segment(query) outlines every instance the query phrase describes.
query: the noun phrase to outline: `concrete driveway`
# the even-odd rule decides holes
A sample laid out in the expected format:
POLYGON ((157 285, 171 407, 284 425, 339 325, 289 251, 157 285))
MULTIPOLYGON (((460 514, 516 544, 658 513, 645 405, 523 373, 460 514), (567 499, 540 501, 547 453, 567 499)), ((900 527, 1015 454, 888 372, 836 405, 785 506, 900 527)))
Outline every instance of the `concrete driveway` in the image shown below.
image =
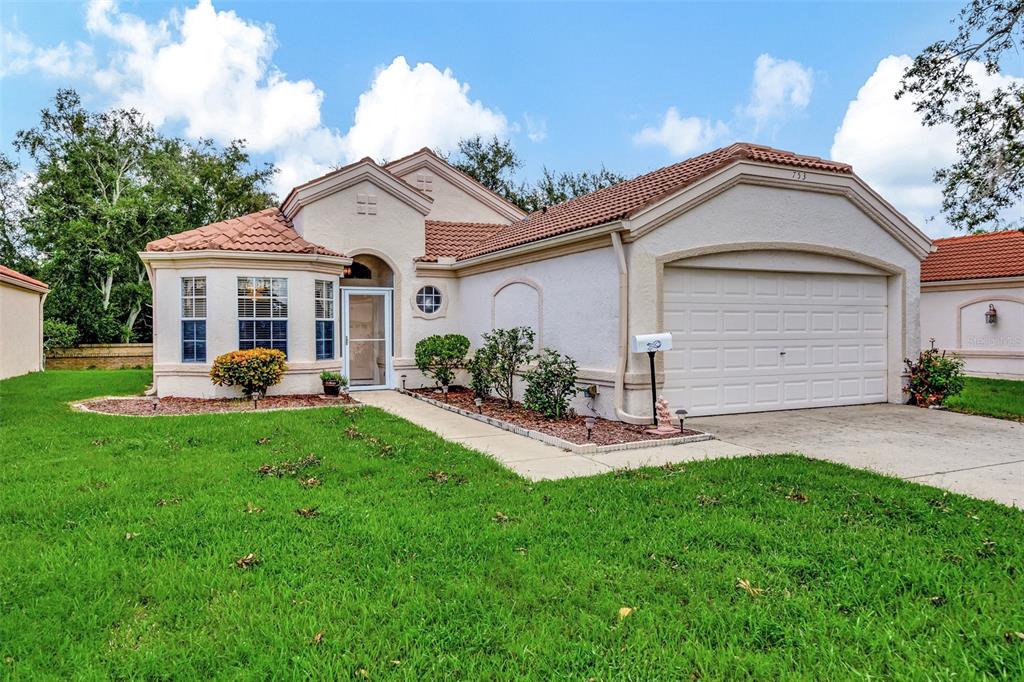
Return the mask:
POLYGON ((882 404, 695 418, 687 421, 693 428, 717 434, 720 439, 765 453, 799 452, 810 457, 837 462, 1024 508, 1024 423, 898 405, 882 404))

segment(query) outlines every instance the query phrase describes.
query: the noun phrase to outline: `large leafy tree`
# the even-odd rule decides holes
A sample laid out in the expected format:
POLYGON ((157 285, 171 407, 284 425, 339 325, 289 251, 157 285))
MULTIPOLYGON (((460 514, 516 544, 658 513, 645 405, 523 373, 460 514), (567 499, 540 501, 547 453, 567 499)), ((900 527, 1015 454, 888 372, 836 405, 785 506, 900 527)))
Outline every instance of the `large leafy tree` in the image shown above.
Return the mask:
POLYGON ((31 249, 24 231, 23 222, 25 210, 24 195, 24 178, 20 176, 17 163, 4 154, 0 152, 0 263, 23 273, 31 275, 36 273, 37 267, 31 256, 31 249))
POLYGON ((457 168, 490 189, 526 211, 533 211, 621 182, 625 178, 603 167, 597 172, 566 172, 556 173, 544 167, 541 179, 534 185, 514 180, 523 163, 509 141, 494 137, 488 140, 475 136, 459 141, 457 154, 447 159, 457 168))
POLYGON ((31 157, 37 167, 34 181, 28 188, 22 227, 30 245, 41 255, 40 272, 53 289, 47 303, 49 317, 78 325, 83 341, 146 340, 152 331, 147 309, 151 294, 146 274, 137 254, 150 240, 271 205, 275 200, 265 187, 275 170, 270 165, 251 170, 243 142, 235 142, 220 150, 207 140, 192 145, 178 139, 163 137, 136 110, 87 111, 73 90, 59 90, 51 107, 42 111, 39 126, 16 133, 15 148, 31 157))
POLYGON ((1004 213, 1024 199, 1024 81, 1003 78, 997 87, 983 87, 972 74, 971 62, 980 63, 988 75, 1000 73, 1000 63, 1005 57, 1018 58, 1022 47, 1024 4, 1021 0, 973 0, 957 15, 955 36, 931 44, 920 53, 906 71, 897 97, 909 96, 928 127, 950 123, 956 131, 957 160, 948 167, 937 170, 934 179, 943 186, 943 212, 950 224, 960 229, 973 230, 999 224, 1004 213))

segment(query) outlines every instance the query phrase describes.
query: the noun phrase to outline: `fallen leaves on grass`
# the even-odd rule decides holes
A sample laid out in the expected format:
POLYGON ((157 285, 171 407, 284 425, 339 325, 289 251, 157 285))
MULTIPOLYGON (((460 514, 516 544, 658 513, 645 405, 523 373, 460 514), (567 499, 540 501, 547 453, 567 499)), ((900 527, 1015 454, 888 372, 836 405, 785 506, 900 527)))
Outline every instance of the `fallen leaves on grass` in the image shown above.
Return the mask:
POLYGON ((451 476, 446 472, 441 470, 427 472, 427 478, 439 484, 447 483, 451 476))
POLYGON ((109 438, 104 437, 102 438, 94 439, 91 443, 92 445, 97 447, 102 446, 109 442, 109 438))
POLYGON ((720 504, 720 498, 714 496, 710 496, 701 494, 696 497, 697 499, 698 505, 702 507, 712 506, 720 504))
POLYGON ((294 509, 295 513, 305 518, 313 518, 319 514, 317 507, 312 507, 308 508, 302 508, 294 509))
POLYGON ((499 511, 492 517, 492 521, 501 524, 505 524, 510 522, 511 518, 503 512, 499 511))
POLYGON ((995 551, 996 543, 990 539, 984 539, 981 545, 976 552, 977 556, 981 558, 988 558, 994 556, 996 552, 995 551))
POLYGON ((182 501, 177 496, 172 498, 161 498, 156 502, 155 506, 160 507, 179 504, 182 501))
POLYGON ((369 678, 369 672, 364 668, 360 668, 355 671, 354 676, 357 678, 369 678))
POLYGON ((299 482, 300 485, 305 488, 312 488, 321 485, 321 480, 315 477, 311 477, 306 479, 300 479, 299 482))
POLYGON ((134 539, 137 535, 136 533, 128 532, 125 535, 125 539, 126 541, 130 541, 134 539))
POLYGON ((261 513, 264 508, 253 505, 251 502, 248 502, 245 509, 243 511, 248 514, 261 513))
POLYGON ((1010 643, 1024 644, 1024 632, 1014 631, 1009 631, 1004 634, 1005 640, 1010 643))
POLYGON ((792 489, 786 494, 785 499, 796 502, 801 503, 808 503, 809 498, 797 488, 792 489))
POLYGON ((268 437, 262 437, 256 440, 256 444, 261 445, 266 445, 270 443, 271 439, 268 437))
POLYGON ((312 644, 316 646, 316 645, 320 645, 323 639, 324 635, 324 631, 318 631, 314 636, 312 640, 312 644))
POLYGON ((257 469, 257 473, 262 476, 273 476, 278 478, 297 474, 304 469, 321 465, 320 459, 312 452, 304 457, 294 462, 285 460, 276 464, 267 463, 262 465, 257 469))
POLYGON ((741 579, 737 579, 736 587, 742 589, 753 597, 759 597, 764 595, 764 589, 752 585, 749 580, 740 578, 741 579))
POLYGON ((933 606, 940 607, 947 603, 947 598, 941 595, 931 596, 930 601, 933 606))
POLYGON ((633 607, 621 607, 618 611, 618 620, 621 621, 627 618, 633 614, 635 610, 633 607))
POLYGON ((248 553, 235 561, 236 566, 241 569, 249 569, 261 562, 255 553, 248 553))

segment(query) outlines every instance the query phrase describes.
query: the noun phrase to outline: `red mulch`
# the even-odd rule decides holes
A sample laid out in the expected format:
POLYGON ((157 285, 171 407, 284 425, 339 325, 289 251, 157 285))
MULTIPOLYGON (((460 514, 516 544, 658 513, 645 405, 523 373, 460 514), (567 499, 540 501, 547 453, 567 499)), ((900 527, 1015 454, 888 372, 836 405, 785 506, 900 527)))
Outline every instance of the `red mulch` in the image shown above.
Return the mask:
MULTIPOLYGON (((701 432, 688 429, 678 430, 666 435, 649 434, 645 432, 649 426, 637 425, 597 418, 590 441, 588 441, 584 415, 558 420, 550 420, 516 403, 510 408, 503 399, 493 397, 484 401, 481 407, 482 414, 525 428, 545 433, 579 445, 590 443, 598 445, 605 445, 672 438, 700 434, 701 432)), ((446 403, 468 411, 477 412, 472 392, 464 387, 451 386, 446 403)), ((421 388, 409 391, 444 403, 442 394, 431 388, 421 388)))
MULTIPOLYGON (((135 397, 131 398, 102 398, 84 401, 83 405, 90 410, 107 414, 136 416, 187 415, 207 413, 238 412, 254 412, 253 401, 244 399, 205 399, 178 397, 168 397, 157 400, 155 411, 153 399, 146 397, 135 397)), ((288 409, 352 404, 356 402, 346 395, 334 397, 317 394, 270 396, 258 401, 257 411, 272 409, 288 409)))

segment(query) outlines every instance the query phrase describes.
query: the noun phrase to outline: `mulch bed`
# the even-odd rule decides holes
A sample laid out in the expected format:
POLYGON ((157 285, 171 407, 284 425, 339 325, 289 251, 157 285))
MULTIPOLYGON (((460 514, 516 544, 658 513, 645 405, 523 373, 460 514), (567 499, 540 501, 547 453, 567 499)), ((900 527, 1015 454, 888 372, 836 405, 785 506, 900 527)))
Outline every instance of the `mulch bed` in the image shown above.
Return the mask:
POLYGON ((254 410, 253 401, 244 399, 203 399, 179 397, 168 397, 157 400, 154 411, 154 399, 146 397, 118 398, 99 398, 81 402, 83 406, 91 411, 115 415, 140 416, 187 415, 210 413, 263 411, 273 409, 291 409, 353 404, 356 402, 346 395, 334 397, 317 394, 270 396, 258 401, 258 407, 254 410))
MULTIPOLYGON (((498 419, 525 428, 541 432, 578 445, 590 443, 598 445, 609 445, 641 441, 659 440, 701 434, 701 432, 688 429, 678 430, 666 435, 649 434, 645 432, 648 426, 637 425, 597 418, 590 441, 588 441, 584 415, 558 420, 549 420, 517 403, 509 408, 503 399, 491 397, 483 402, 481 410, 482 415, 498 419)), ((469 411, 477 412, 472 391, 463 387, 452 386, 449 390, 447 404, 469 411)), ((409 391, 440 402, 445 402, 441 393, 434 388, 420 388, 409 391)))

